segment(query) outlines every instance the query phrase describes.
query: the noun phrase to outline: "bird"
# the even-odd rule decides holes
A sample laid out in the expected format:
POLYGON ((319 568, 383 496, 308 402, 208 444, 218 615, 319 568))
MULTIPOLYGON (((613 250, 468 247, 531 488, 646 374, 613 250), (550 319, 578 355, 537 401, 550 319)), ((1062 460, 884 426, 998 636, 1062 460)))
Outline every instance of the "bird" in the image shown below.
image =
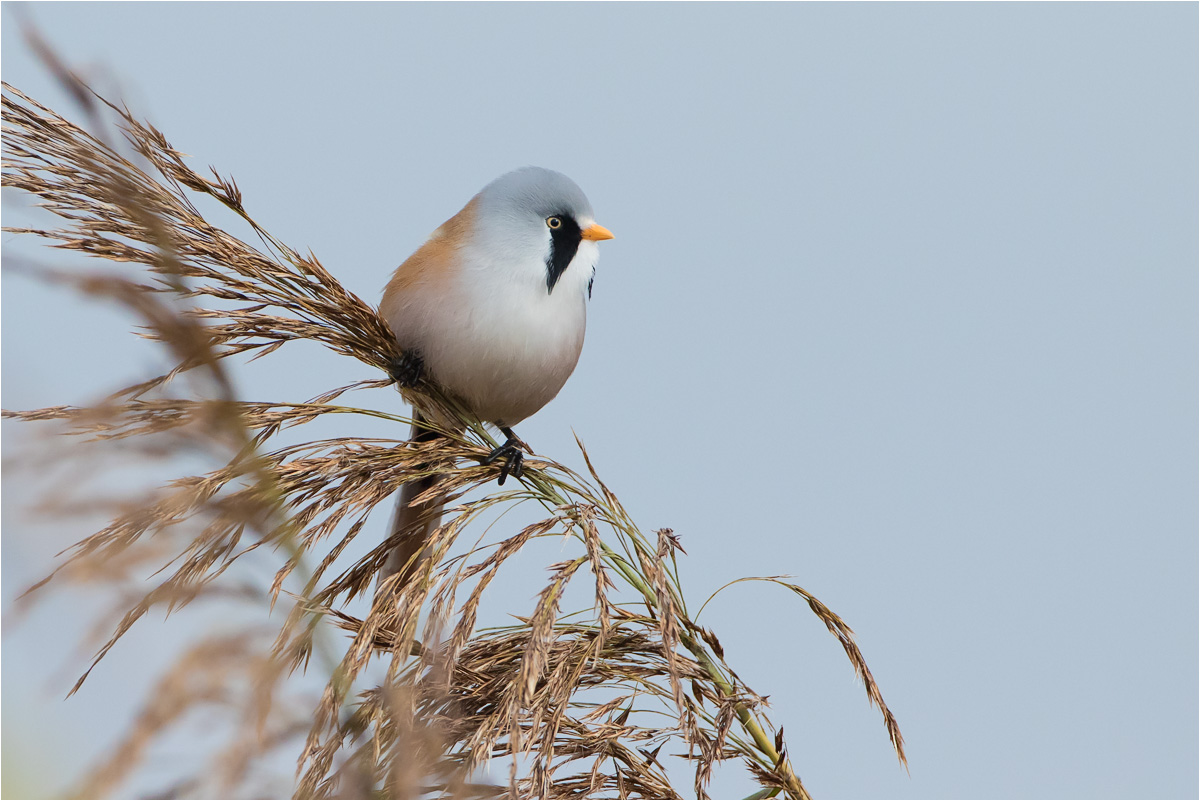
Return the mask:
MULTIPOLYGON (((395 270, 383 293, 379 311, 404 355, 391 369, 398 384, 408 387, 425 378, 456 396, 480 421, 497 426, 507 439, 483 460, 486 464, 500 461, 499 483, 522 474, 522 443, 512 428, 541 409, 557 395, 576 367, 584 341, 587 310, 599 255, 598 243, 615 235, 595 221, 591 205, 581 188, 563 173, 531 165, 506 173, 489 183, 395 270)), ((444 498, 416 502, 435 482, 434 475, 404 483, 390 524, 389 553, 377 580, 379 591, 393 574, 404 573, 394 586, 401 587, 411 578, 441 517, 444 498)), ((415 409, 410 443, 426 442, 440 436, 415 409)))

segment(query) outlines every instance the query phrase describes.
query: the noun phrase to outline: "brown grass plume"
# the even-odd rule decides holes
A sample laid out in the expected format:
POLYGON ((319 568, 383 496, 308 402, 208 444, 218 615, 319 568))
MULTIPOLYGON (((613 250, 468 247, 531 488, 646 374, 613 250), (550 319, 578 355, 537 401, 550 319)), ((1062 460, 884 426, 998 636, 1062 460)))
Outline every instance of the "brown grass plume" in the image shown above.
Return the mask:
MULTIPOLYGON (((215 460, 216 469, 163 481, 150 495, 112 501, 109 523, 76 543, 26 600, 82 583, 113 589, 122 599, 95 654, 94 667, 144 615, 229 596, 277 614, 231 632, 200 636, 151 690, 132 727, 74 791, 91 797, 117 792, 134 774, 149 745, 192 708, 207 706, 229 723, 229 739, 208 768, 179 777, 178 794, 263 794, 259 768, 274 751, 300 755, 292 793, 298 797, 443 795, 457 797, 703 797, 717 763, 741 760, 762 796, 808 797, 781 735, 764 716, 764 701, 730 669, 716 634, 693 622, 675 566, 683 551, 670 529, 645 536, 590 465, 585 476, 545 457, 531 457, 519 483, 496 488, 497 465, 480 464, 496 441, 436 386, 421 385, 405 394, 429 419, 446 421, 447 436, 425 446, 348 436, 283 444, 279 434, 337 414, 349 430, 364 415, 393 421, 405 433, 405 419, 387 411, 341 405, 355 390, 390 385, 386 369, 401 354, 376 310, 343 287, 316 257, 285 246, 250 218, 234 180, 195 172, 157 129, 98 96, 60 69, 89 123, 78 126, 5 83, 3 186, 28 193, 59 218, 60 227, 8 229, 105 262, 142 265, 140 272, 24 267, 40 277, 129 310, 170 357, 172 369, 112 393, 94 405, 3 412, 98 445, 121 443, 124 454, 147 460, 196 450, 215 460), (372 512, 403 484, 435 471, 437 492, 448 496, 447 512, 411 582, 393 582, 357 617, 347 611, 354 598, 368 599, 389 547, 381 542, 347 567, 342 558, 372 512), (265 359, 298 339, 315 342, 362 365, 367 378, 306 401, 249 402, 240 397, 225 360, 265 359), (549 566, 536 601, 507 627, 477 627, 486 589, 523 545, 540 538, 566 539, 565 558, 549 566), (212 225, 193 203, 198 195, 214 199, 246 222, 259 240, 252 245, 212 225), (495 542, 477 537, 487 521, 514 504, 532 502, 544 508, 542 519, 511 531, 494 522, 495 542), (257 584, 232 568, 249 553, 277 553, 275 578, 257 584), (325 683, 319 697, 296 696, 288 679, 297 671, 319 672, 325 683), (566 588, 582 581, 590 588, 591 611, 563 611, 566 588), (678 788, 680 758, 691 765, 687 789, 678 788), (120 134, 106 142, 102 120, 112 117, 120 134)), ((904 762, 901 734, 847 625, 812 595, 780 578, 770 578, 801 596, 842 645, 904 762)))

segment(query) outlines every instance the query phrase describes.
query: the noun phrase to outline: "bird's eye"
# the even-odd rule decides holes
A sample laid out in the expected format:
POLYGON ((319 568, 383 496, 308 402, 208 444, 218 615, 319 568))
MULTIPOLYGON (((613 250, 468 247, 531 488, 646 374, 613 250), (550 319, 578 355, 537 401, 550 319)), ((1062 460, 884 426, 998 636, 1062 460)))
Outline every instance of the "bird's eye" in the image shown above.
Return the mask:
POLYGON ((563 224, 562 219, 558 216, 551 216, 546 219, 547 226, 552 230, 561 228, 563 224))

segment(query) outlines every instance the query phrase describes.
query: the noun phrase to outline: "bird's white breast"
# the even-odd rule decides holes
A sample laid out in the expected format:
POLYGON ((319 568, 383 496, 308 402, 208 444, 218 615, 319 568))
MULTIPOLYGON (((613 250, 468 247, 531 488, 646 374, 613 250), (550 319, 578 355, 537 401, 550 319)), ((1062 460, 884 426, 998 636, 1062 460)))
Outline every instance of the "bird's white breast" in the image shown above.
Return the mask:
POLYGON ((415 286, 397 308, 384 310, 401 346, 418 348, 433 379, 465 400, 480 419, 509 427, 532 415, 555 397, 575 368, 585 339, 587 287, 599 253, 595 242, 581 241, 578 253, 550 292, 546 286, 546 250, 540 242, 498 247, 493 243, 470 242, 457 251, 456 266, 444 280, 415 286))

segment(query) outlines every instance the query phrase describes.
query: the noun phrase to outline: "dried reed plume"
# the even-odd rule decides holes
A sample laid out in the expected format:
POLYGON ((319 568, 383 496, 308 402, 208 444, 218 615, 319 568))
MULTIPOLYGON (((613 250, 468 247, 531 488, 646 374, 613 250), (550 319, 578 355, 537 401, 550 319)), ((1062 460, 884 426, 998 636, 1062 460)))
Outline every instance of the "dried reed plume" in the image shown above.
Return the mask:
MULTIPOLYGON (((56 430, 95 443, 114 442, 144 460, 195 450, 216 459, 217 469, 165 482, 149 496, 114 503, 111 522, 73 546, 32 597, 82 581, 126 593, 92 667, 148 612, 234 594, 261 608, 281 605, 283 622, 206 637, 183 654, 152 691, 130 731, 74 791, 87 797, 112 793, 130 778, 149 745, 191 708, 212 706, 231 723, 230 738, 207 771, 182 779, 172 793, 261 794, 259 765, 274 751, 300 753, 293 793, 298 797, 434 795, 480 797, 680 797, 679 771, 659 760, 687 759, 693 772, 689 792, 703 798, 717 763, 742 760, 762 796, 808 797, 781 736, 764 714, 765 702, 729 668, 716 634, 694 623, 675 566, 683 548, 669 529, 645 536, 590 465, 585 476, 543 457, 530 458, 517 487, 496 488, 497 465, 480 464, 497 442, 436 386, 421 385, 405 396, 444 427, 447 436, 422 445, 347 437, 283 445, 277 435, 328 415, 383 417, 406 434, 405 417, 334 403, 351 390, 389 386, 388 367, 401 355, 375 309, 348 291, 315 258, 283 245, 252 220, 234 181, 193 171, 159 131, 95 94, 63 71, 90 122, 84 130, 5 83, 3 186, 28 192, 63 221, 57 229, 7 228, 98 259, 146 266, 139 275, 30 268, 40 276, 129 309, 175 364, 167 373, 114 392, 98 405, 3 412, 7 417, 55 422, 56 430), (448 496, 447 515, 413 581, 385 587, 361 619, 346 613, 348 601, 367 596, 389 550, 383 542, 340 573, 334 567, 374 509, 407 481, 437 474, 434 492, 448 496), (363 364, 375 376, 304 402, 248 402, 240 399, 224 363, 231 356, 267 358, 294 340, 310 340, 363 364), (566 540, 574 555, 553 565, 532 609, 507 628, 476 629, 485 590, 523 544, 547 536, 566 540), (500 534, 499 542, 459 539, 484 528, 480 518, 529 500, 545 508, 544 520, 500 534), (250 225, 262 244, 253 246, 210 224, 192 203, 197 195, 215 199, 250 225), (237 560, 255 551, 282 555, 270 586, 235 577, 237 560), (589 571, 593 610, 569 615, 561 609, 565 589, 589 571), (289 678, 298 670, 323 671, 324 693, 307 701, 290 696, 289 678), (115 118, 123 143, 105 141, 101 119, 115 118)), ((846 624, 812 595, 780 578, 770 578, 803 598, 839 642, 878 709, 901 763, 905 760, 901 734, 846 624)))

